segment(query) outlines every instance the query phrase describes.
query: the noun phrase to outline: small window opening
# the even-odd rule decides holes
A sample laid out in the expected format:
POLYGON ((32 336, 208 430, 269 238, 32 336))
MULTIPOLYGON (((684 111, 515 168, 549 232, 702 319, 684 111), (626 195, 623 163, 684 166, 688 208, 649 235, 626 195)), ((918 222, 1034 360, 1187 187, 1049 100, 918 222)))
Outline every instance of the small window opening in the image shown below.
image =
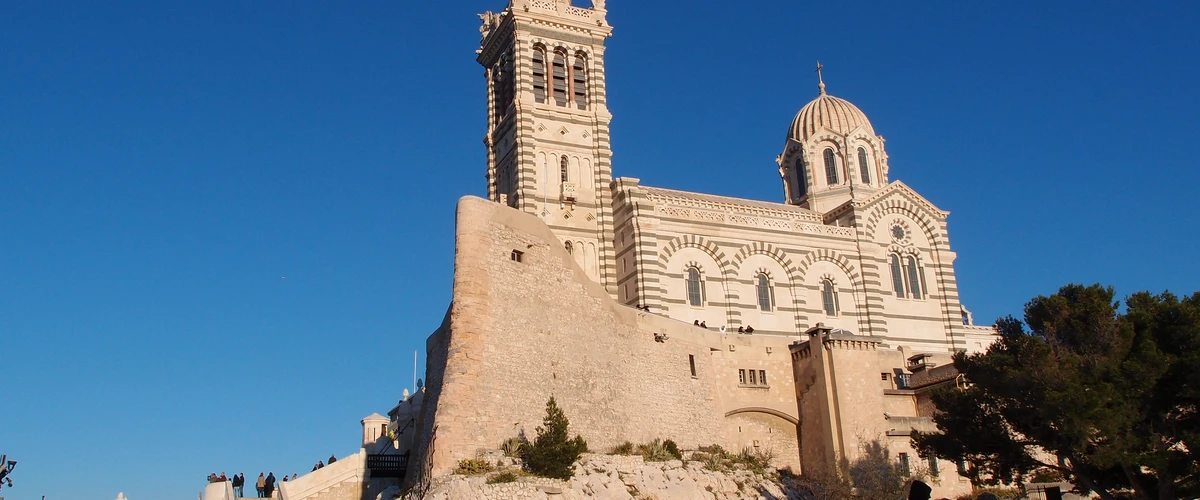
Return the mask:
POLYGON ((768 312, 772 311, 773 301, 773 292, 771 289, 769 279, 765 274, 758 274, 757 279, 756 292, 759 306, 761 311, 768 312))
POLYGON ((696 377, 697 373, 695 361, 695 356, 689 353, 689 360, 690 372, 692 377, 696 377))
POLYGON ((767 381, 766 374, 765 370, 760 370, 759 373, 759 383, 764 386, 767 385, 767 381))
POLYGON ((881 373, 881 379, 882 381, 886 381, 889 380, 889 374, 885 372, 883 373, 881 373))
POLYGON ((866 150, 861 147, 858 150, 858 159, 860 166, 861 182, 865 184, 871 184, 870 171, 866 150))
POLYGON ((519 262, 523 262, 523 258, 524 252, 517 250, 513 250, 510 257, 512 261, 519 262))
POLYGON ((744 369, 739 369, 738 372, 739 380, 739 384, 745 385, 747 381, 746 374, 746 370, 744 369))
POLYGON ((824 161, 827 179, 827 184, 831 186, 838 184, 839 180, 837 167, 836 163, 835 154, 832 148, 827 148, 824 152, 824 161))
POLYGON ((700 307, 702 304, 702 285, 699 271, 695 268, 689 268, 687 271, 686 288, 689 304, 694 307, 700 307))
POLYGON ((825 314, 830 317, 837 316, 838 312, 838 299, 834 284, 829 280, 822 280, 821 289, 822 287, 822 298, 825 314))

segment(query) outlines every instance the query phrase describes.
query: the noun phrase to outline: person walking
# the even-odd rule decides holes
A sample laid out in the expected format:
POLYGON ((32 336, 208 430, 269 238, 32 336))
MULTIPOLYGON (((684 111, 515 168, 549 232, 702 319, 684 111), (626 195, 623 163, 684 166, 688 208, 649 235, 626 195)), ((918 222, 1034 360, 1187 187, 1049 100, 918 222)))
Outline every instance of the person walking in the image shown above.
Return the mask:
POLYGON ((272 498, 275 488, 276 482, 276 478, 271 471, 266 478, 266 498, 272 498))
POLYGON ((232 484, 235 494, 235 498, 240 498, 244 497, 243 489, 244 483, 244 474, 240 473, 232 477, 232 484))
POLYGON ((266 498, 264 495, 265 492, 266 480, 264 475, 261 471, 256 483, 258 498, 266 498))

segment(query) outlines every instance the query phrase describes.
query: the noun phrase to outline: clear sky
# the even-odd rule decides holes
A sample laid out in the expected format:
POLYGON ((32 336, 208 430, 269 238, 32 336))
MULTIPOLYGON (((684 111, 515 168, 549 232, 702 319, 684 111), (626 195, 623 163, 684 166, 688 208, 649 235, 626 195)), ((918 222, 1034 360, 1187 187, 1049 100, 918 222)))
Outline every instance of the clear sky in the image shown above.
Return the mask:
MULTIPOLYGON (((91 2, 15 0, 0 5, 0 450, 20 461, 7 500, 112 499, 120 490, 133 500, 196 498, 208 473, 304 473, 315 461, 356 451, 361 417, 388 410, 412 382, 412 354, 441 320, 450 298, 454 204, 461 195, 484 195, 484 71, 474 62, 479 12, 504 8, 504 0, 309 2, 91 2)), ((950 213, 949 225, 961 297, 982 324, 1019 310, 1027 299, 1073 281, 1113 284, 1122 296, 1137 290, 1193 292, 1198 281, 1196 211, 1200 60, 1200 2, 863 2, 641 2, 611 0, 607 68, 615 175, 641 177, 643 184, 781 202, 784 193, 774 162, 795 112, 816 95, 815 61, 820 58, 830 93, 857 103, 887 140, 892 180, 901 180, 950 213)))

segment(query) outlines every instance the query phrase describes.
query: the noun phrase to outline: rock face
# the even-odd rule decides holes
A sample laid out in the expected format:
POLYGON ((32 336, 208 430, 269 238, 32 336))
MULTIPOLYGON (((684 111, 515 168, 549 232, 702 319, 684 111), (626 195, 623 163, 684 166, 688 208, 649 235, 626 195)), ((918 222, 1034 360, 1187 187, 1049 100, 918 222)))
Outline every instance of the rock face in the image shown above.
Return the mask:
POLYGON ((576 465, 575 475, 568 481, 528 477, 519 477, 518 482, 487 484, 487 476, 471 476, 451 475, 435 479, 423 498, 430 500, 498 500, 505 499, 568 500, 591 499, 617 500, 652 499, 700 499, 721 500, 744 499, 800 500, 809 498, 797 489, 768 479, 751 471, 741 470, 718 472, 705 469, 702 463, 694 461, 645 462, 641 456, 620 456, 585 454, 576 465))

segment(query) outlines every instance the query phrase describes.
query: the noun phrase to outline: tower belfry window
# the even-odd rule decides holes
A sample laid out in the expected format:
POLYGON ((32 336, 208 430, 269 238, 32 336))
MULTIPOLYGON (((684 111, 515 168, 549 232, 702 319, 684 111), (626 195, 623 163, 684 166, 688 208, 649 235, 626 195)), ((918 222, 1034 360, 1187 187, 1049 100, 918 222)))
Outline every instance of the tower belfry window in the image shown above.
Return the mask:
POLYGON ((562 52, 556 51, 553 58, 552 64, 553 95, 555 103, 559 106, 567 106, 567 74, 565 56, 562 52))
POLYGON ((545 103, 547 98, 546 83, 546 74, 545 49, 541 47, 535 47, 532 60, 533 92, 536 103, 545 103))
POLYGON ((560 166, 560 181, 564 183, 569 182, 569 168, 568 159, 565 155, 561 157, 560 166))
POLYGON ((572 83, 573 97, 575 104, 578 109, 583 110, 587 108, 587 72, 584 55, 580 53, 575 55, 572 71, 572 83))
POLYGON ((836 162, 835 154, 832 148, 826 148, 824 152, 824 162, 828 185, 834 185, 838 184, 838 172, 836 162))
POLYGON ((867 154, 865 149, 859 146, 858 151, 858 161, 860 166, 861 178, 861 182, 865 184, 870 184, 871 182, 870 169, 867 154))

